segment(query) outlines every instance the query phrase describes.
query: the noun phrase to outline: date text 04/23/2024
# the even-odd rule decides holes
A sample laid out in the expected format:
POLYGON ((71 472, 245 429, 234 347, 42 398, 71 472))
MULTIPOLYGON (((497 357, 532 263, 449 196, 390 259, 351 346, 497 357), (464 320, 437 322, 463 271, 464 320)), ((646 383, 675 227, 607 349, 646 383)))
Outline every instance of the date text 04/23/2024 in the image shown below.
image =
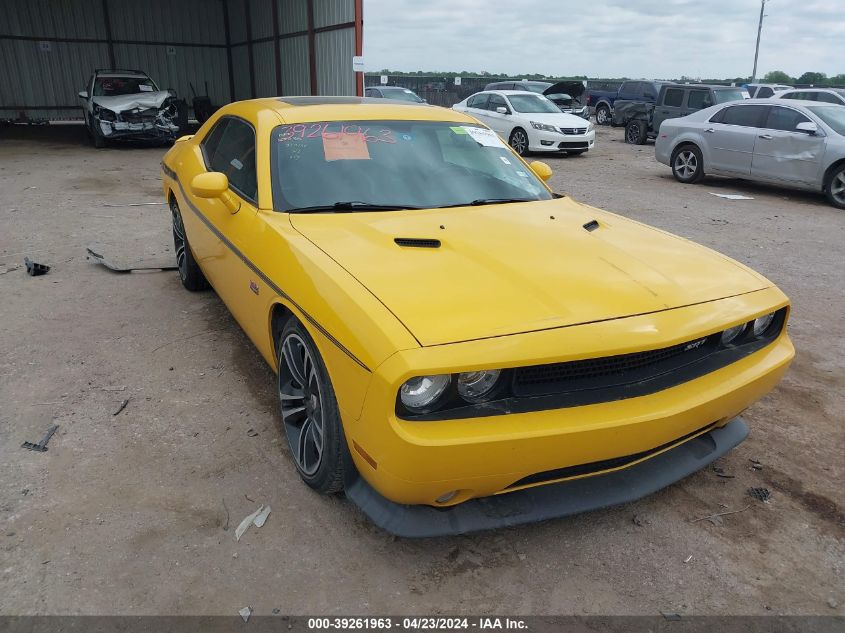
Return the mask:
POLYGON ((527 630, 527 623, 523 620, 518 618, 496 617, 476 617, 470 618, 458 617, 356 617, 342 618, 308 618, 308 629, 313 631, 328 630, 389 630, 394 629, 415 631, 420 630, 527 630))

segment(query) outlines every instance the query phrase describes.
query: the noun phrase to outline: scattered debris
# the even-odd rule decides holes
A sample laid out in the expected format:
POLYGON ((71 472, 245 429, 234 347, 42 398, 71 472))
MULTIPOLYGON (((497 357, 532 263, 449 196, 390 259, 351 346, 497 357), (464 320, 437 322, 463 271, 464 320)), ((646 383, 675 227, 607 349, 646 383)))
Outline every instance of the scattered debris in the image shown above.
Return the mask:
POLYGON ((177 270, 179 266, 173 265, 149 266, 121 266, 112 262, 90 248, 86 248, 86 259, 90 259, 114 272, 122 274, 126 274, 139 271, 164 271, 177 270))
POLYGON ((719 467, 713 467, 713 471, 718 477, 725 478, 735 478, 735 476, 734 475, 726 474, 723 468, 719 467))
POLYGON ((259 435, 259 433, 253 429, 251 428, 247 430, 247 435, 250 437, 255 437, 259 435))
POLYGON ((101 206, 105 207, 117 208, 124 207, 133 207, 144 206, 163 205, 167 203, 163 201, 153 202, 129 203, 117 204, 105 203, 101 206))
POLYGON ((749 505, 739 510, 729 511, 717 513, 703 517, 691 520, 690 522, 694 523, 705 520, 709 520, 718 517, 735 514, 743 512, 752 506, 749 505))
POLYGON ((16 265, 12 265, 14 266, 8 267, 8 266, 1 270, 0 271, 0 275, 3 275, 16 270, 20 268, 20 266, 16 265))
POLYGON ((263 526, 272 509, 268 506, 261 505, 256 511, 244 518, 235 530, 235 539, 237 542, 252 524, 259 528, 263 526))
POLYGON ((272 614, 277 615, 282 612, 281 611, 279 608, 273 608, 272 610, 272 614))
POLYGON ((751 465, 751 469, 756 470, 762 470, 763 467, 761 462, 759 460, 755 459, 750 459, 751 465))
POLYGON ((50 266, 45 265, 37 263, 25 256, 24 261, 27 272, 30 276, 38 276, 43 275, 48 273, 50 269, 50 266))
POLYGON ((637 514, 632 517, 632 521, 636 526, 642 526, 651 525, 652 522, 648 516, 640 514, 637 514))
POLYGON ((53 435, 59 427, 58 425, 54 425, 47 431, 41 441, 37 444, 26 441, 21 445, 24 448, 32 451, 41 452, 47 452, 47 445, 53 435))
POLYGON ((668 612, 660 611, 661 615, 668 621, 678 621, 682 619, 681 614, 674 612, 668 612))
POLYGON ((127 390, 125 385, 122 386, 108 386, 102 387, 102 390, 110 392, 118 392, 127 390))
POLYGON ((111 415, 116 416, 119 414, 125 409, 129 402, 129 398, 123 400, 116 411, 111 415))
POLYGON ((249 606, 243 608, 238 611, 244 622, 248 621, 253 611, 253 608, 249 606))
POLYGON ((689 555, 684 561, 684 563, 689 563, 692 559, 693 558, 692 555, 689 555))
POLYGON ((226 513, 226 520, 224 525, 223 528, 224 531, 228 531, 230 518, 228 507, 226 505, 225 500, 223 497, 222 501, 224 509, 226 513))
POLYGON ((838 602, 832 597, 827 600, 827 605, 832 609, 836 609, 838 606, 838 602))
POLYGON ((752 200, 755 198, 739 194, 722 194, 713 192, 709 192, 710 194, 724 199, 735 200, 752 200))
POLYGON ((749 488, 747 492, 749 496, 762 502, 768 501, 770 499, 771 495, 770 491, 766 488, 762 487, 753 487, 749 488))

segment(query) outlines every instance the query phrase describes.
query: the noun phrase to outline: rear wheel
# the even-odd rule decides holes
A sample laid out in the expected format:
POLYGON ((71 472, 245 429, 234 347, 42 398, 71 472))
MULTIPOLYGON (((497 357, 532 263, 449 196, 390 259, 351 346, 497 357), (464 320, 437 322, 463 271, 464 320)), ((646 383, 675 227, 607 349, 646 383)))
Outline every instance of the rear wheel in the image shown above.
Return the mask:
POLYGON ((845 164, 841 164, 834 168, 828 176, 825 183, 825 191, 829 202, 834 206, 840 209, 845 209, 845 164))
POLYGON ((634 119, 627 123, 625 131, 625 143, 640 145, 646 143, 647 133, 645 122, 640 119, 634 119))
POLYGON ((515 128, 510 135, 509 144, 520 156, 526 155, 528 151, 529 142, 527 134, 522 128, 515 128))
POLYGON ((701 180, 704 175, 704 171, 703 158, 700 149, 694 145, 684 145, 674 150, 671 157, 671 162, 673 174, 678 181, 682 183, 689 184, 695 183, 701 180))
POLYGON ((303 481, 318 492, 330 494, 342 491, 346 475, 352 467, 333 388, 321 356, 309 334, 295 317, 291 317, 284 326, 277 342, 278 354, 278 387, 283 427, 296 468, 303 481))
POLYGON ((177 265, 180 278, 183 285, 188 291, 198 291, 207 289, 209 285, 193 256, 186 233, 180 210, 175 200, 171 197, 170 206, 172 217, 172 227, 177 265))
POLYGON ((595 113, 596 119, 596 123, 599 125, 609 125, 611 117, 609 107, 603 104, 596 107, 595 113))

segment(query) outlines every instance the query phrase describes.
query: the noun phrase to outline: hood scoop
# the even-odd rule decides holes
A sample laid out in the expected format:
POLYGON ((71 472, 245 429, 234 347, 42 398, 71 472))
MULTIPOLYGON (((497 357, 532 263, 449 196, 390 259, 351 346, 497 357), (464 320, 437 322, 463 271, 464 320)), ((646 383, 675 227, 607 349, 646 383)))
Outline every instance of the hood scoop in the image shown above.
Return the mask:
POLYGON ((394 242, 401 247, 416 248, 439 248, 441 244, 440 240, 428 238, 395 238, 394 242))
POLYGON ((598 221, 594 219, 584 224, 583 223, 583 228, 589 232, 591 232, 599 228, 600 226, 598 221))

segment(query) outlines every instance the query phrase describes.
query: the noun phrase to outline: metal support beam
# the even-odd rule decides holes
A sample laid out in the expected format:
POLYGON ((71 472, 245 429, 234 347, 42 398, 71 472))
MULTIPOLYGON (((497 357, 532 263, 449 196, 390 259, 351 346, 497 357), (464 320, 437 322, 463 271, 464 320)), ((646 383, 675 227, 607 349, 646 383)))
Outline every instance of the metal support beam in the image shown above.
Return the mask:
POLYGON ((312 95, 318 95, 317 72, 316 52, 315 41, 314 14, 313 0, 307 0, 307 21, 308 43, 310 86, 310 91, 312 95))
POLYGON ((110 20, 110 16, 108 6, 108 0, 102 0, 102 8, 104 19, 110 68, 116 68, 116 63, 115 58, 114 45, 110 20))
POLYGON ((277 96, 283 95, 282 74, 280 57, 281 53, 280 32, 278 0, 270 0, 272 3, 273 29, 274 47, 274 64, 276 84, 276 92, 277 96))
POLYGON ((245 12, 245 18, 247 37, 248 61, 249 67, 250 89, 251 98, 256 98, 256 87, 254 63, 253 45, 252 36, 251 19, 250 0, 245 0, 244 4, 245 12))
MULTIPOLYGON (((363 55, 363 0, 355 0, 355 13, 354 17, 355 29, 355 55, 359 56, 363 55)), ((356 95, 360 97, 364 95, 364 72, 355 72, 356 95)))
POLYGON ((227 62, 229 86, 230 101, 235 101, 235 89, 232 52, 231 37, 229 15, 229 0, 223 0, 224 22, 225 39, 226 43, 227 62))

